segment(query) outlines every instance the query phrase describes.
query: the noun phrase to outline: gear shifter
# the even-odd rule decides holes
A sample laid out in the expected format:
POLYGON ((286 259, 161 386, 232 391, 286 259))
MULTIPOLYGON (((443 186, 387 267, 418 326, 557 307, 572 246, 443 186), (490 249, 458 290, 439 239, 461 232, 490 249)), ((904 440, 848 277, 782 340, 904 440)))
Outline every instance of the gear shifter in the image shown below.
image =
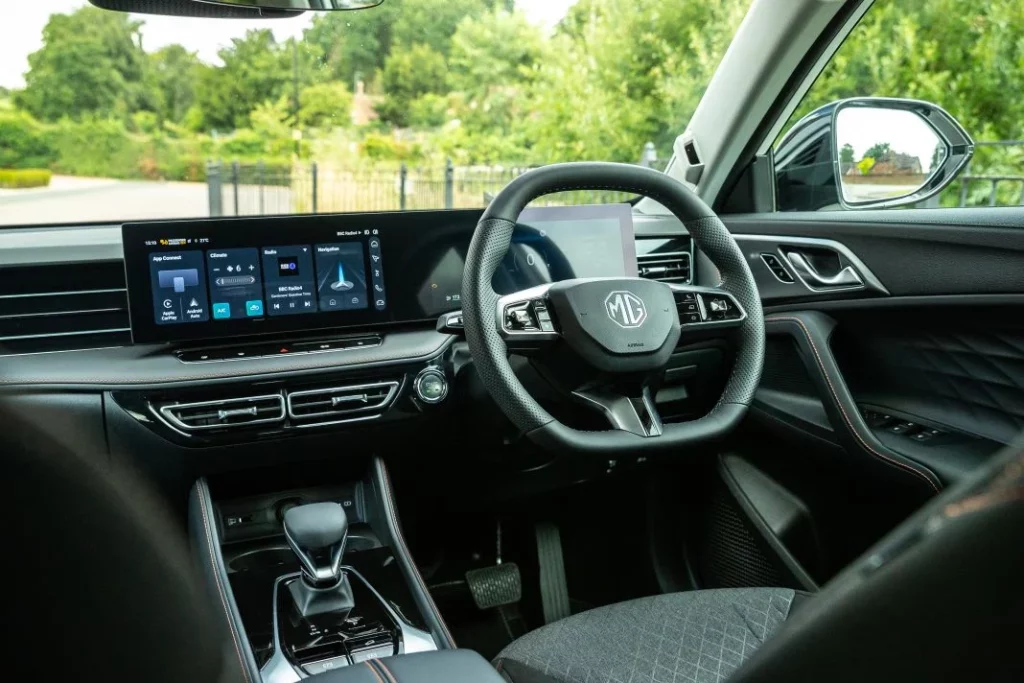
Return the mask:
POLYGON ((348 612, 354 606, 351 589, 347 578, 341 568, 341 564, 348 532, 348 520, 341 505, 333 502, 302 505, 289 509, 284 516, 284 531, 288 544, 295 553, 300 563, 302 572, 300 580, 291 582, 288 586, 297 608, 302 616, 308 617, 329 612, 348 612))

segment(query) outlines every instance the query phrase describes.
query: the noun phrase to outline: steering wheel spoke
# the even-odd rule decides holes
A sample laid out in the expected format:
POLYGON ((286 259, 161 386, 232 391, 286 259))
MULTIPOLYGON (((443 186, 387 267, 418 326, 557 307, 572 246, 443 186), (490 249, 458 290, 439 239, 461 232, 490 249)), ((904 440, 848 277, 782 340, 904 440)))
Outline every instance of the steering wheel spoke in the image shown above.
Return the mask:
POLYGON ((683 333, 698 331, 728 330, 741 327, 747 317, 746 312, 732 293, 720 288, 703 287, 668 283, 676 302, 680 323, 683 333))
POLYGON ((550 284, 544 284, 498 298, 496 311, 498 332, 510 352, 525 354, 541 351, 551 346, 561 338, 548 297, 550 284))
POLYGON ((614 429, 631 433, 644 437, 660 437, 664 428, 649 387, 645 386, 634 396, 628 396, 610 389, 591 389, 574 391, 573 396, 582 404, 597 410, 606 417, 614 429))

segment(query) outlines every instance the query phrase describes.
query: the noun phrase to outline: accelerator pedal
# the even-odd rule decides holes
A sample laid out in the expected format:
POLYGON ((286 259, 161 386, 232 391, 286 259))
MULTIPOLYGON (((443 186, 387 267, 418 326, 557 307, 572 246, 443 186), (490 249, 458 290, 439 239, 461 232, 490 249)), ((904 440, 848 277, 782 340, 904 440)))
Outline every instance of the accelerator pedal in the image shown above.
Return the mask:
POLYGON ((549 624, 569 616, 571 612, 559 528, 551 523, 541 523, 535 527, 540 575, 540 585, 543 611, 545 623, 549 624))

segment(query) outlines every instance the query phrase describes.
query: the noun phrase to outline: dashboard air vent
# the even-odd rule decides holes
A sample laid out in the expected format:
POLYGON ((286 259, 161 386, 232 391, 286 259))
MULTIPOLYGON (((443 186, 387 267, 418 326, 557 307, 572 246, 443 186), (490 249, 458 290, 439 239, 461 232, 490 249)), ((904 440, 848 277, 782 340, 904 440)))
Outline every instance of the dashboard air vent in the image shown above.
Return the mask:
POLYGON ((354 418, 374 412, 381 412, 392 402, 398 391, 399 381, 383 381, 372 383, 290 392, 287 399, 289 416, 293 419, 300 420, 312 418, 334 418, 341 419, 354 418))
POLYGON ((0 267, 0 355, 74 350, 129 345, 131 340, 123 262, 119 261, 0 267))
POLYGON ((686 252, 668 252, 666 253, 651 253, 638 256, 638 265, 639 275, 644 278, 666 282, 690 283, 691 274, 690 254, 686 252))
POLYGON ((181 430, 188 431, 246 427, 253 425, 283 421, 285 417, 285 400, 280 393, 260 396, 189 403, 178 403, 165 405, 159 408, 160 414, 171 424, 181 430))

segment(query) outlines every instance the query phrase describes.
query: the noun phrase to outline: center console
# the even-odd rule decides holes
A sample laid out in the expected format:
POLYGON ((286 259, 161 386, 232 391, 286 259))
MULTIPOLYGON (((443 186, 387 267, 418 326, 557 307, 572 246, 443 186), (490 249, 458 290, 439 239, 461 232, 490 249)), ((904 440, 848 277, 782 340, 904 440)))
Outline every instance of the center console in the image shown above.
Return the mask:
POLYGON ((193 489, 190 502, 190 528, 196 550, 211 585, 214 604, 230 631, 244 679, 252 683, 287 683, 389 657, 454 648, 454 644, 403 539, 384 461, 374 458, 360 469, 337 470, 333 484, 275 490, 267 481, 240 485, 236 482, 200 479, 193 489))

